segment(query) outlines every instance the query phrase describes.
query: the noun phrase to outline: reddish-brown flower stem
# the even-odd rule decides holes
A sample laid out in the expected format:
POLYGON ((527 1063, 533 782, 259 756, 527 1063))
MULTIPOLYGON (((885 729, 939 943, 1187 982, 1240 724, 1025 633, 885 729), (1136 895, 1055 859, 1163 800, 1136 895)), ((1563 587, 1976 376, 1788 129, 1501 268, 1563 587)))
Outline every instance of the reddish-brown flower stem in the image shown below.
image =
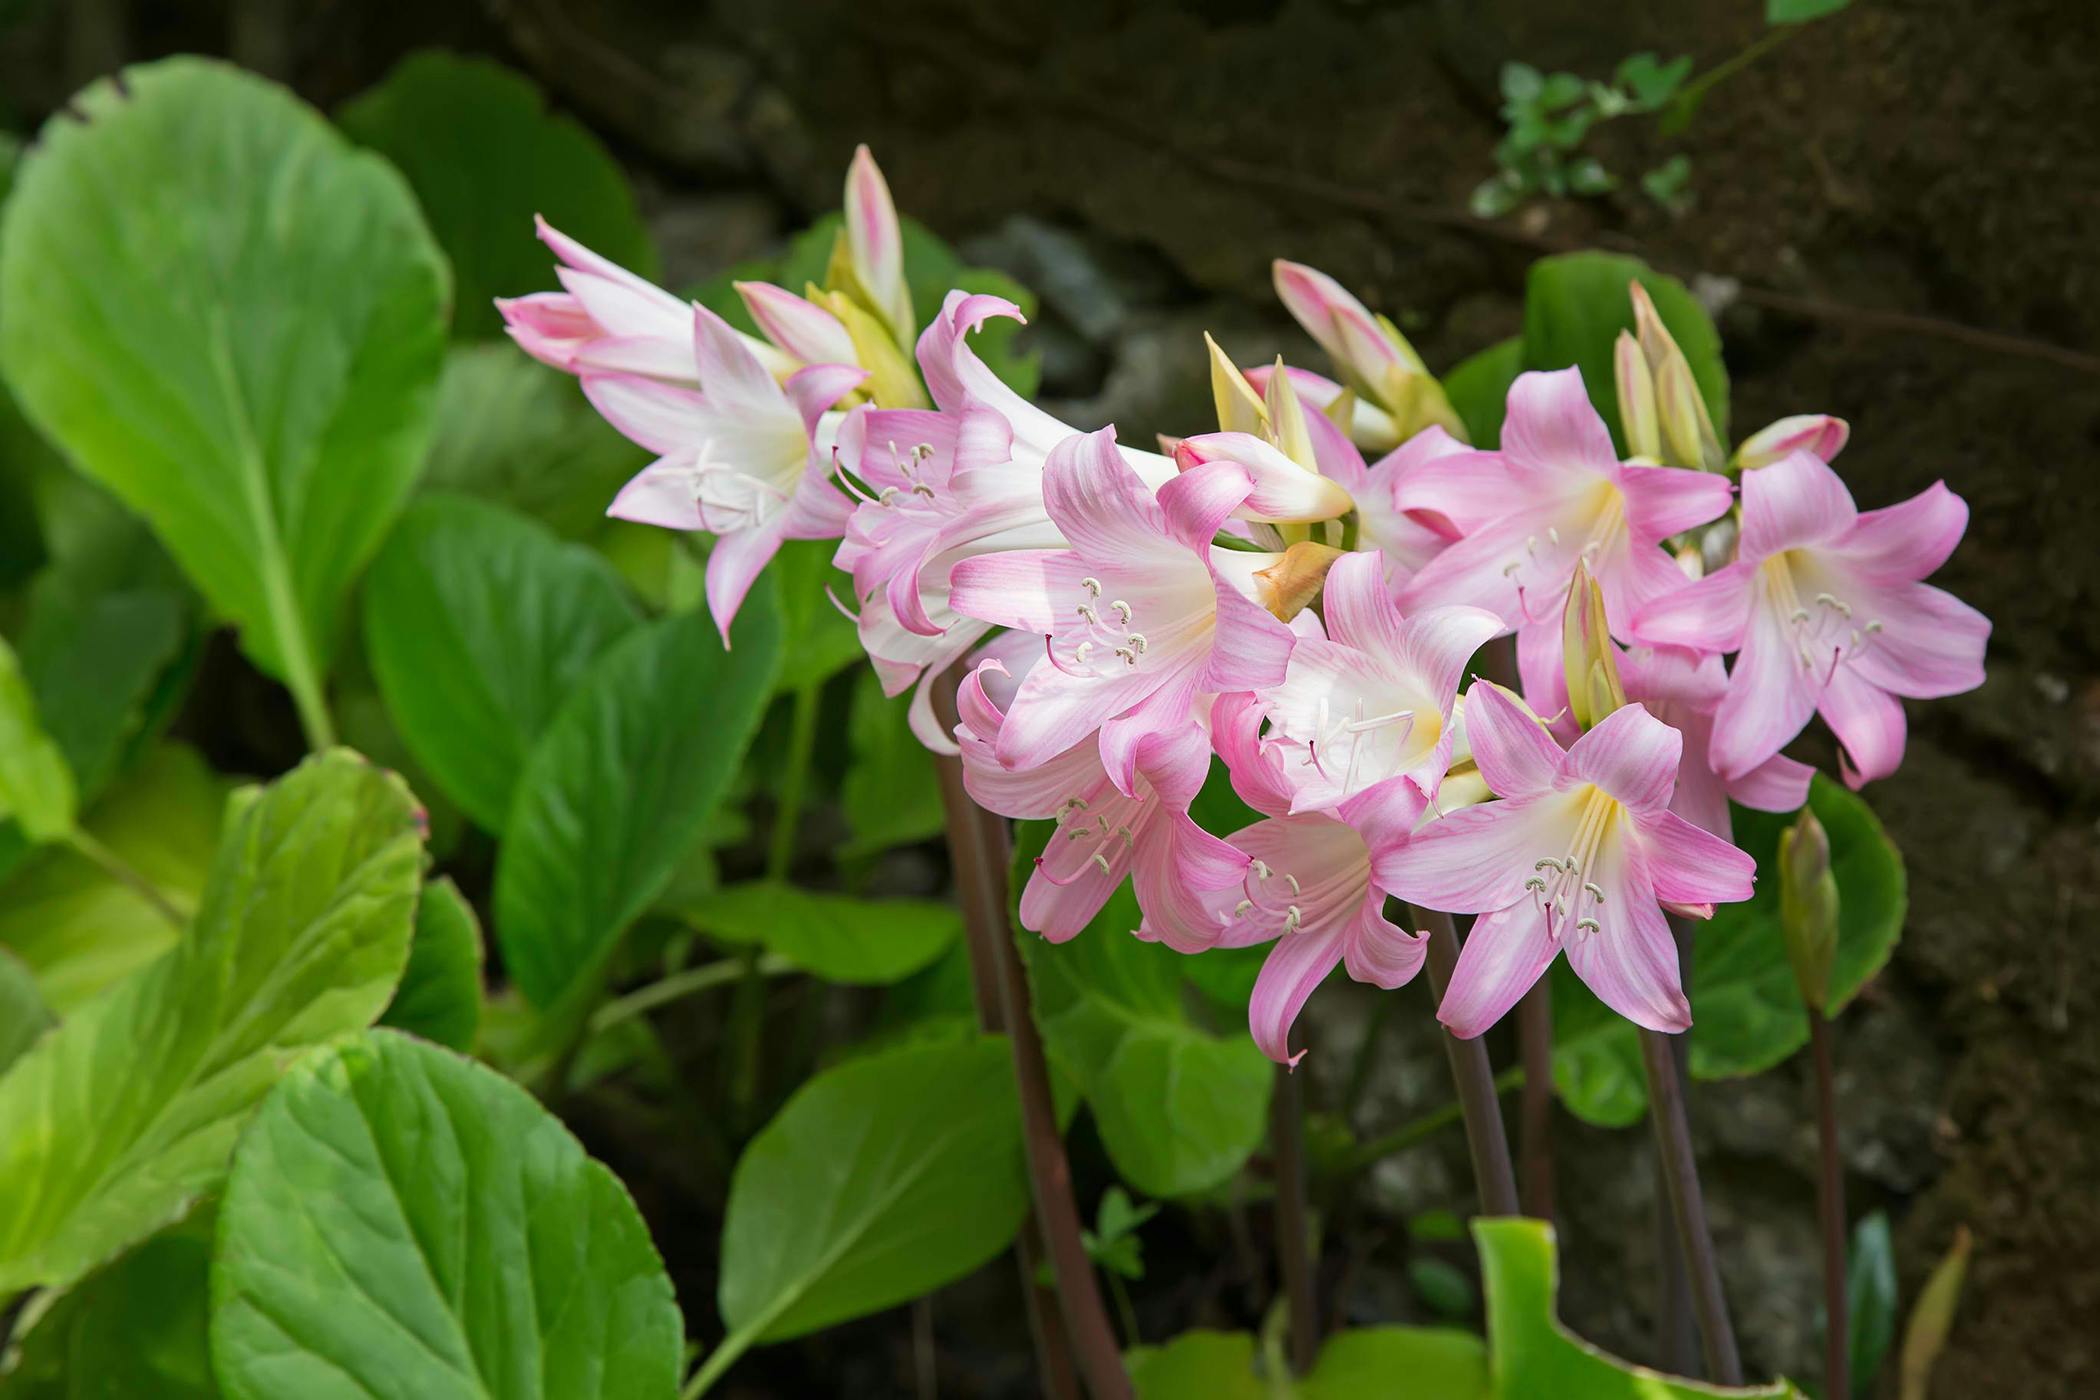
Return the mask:
POLYGON ((1518 1007, 1518 1039, 1525 1080, 1520 1100, 1519 1141, 1522 1204, 1526 1215, 1550 1221, 1554 1214, 1554 1174, 1551 1145, 1551 1115, 1553 1099, 1552 1060, 1553 1023, 1549 982, 1543 976, 1522 998, 1518 1007))
MULTIPOLYGON (((1658 1286, 1656 1313, 1658 1364, 1670 1374, 1696 1376, 1699 1352, 1682 1249, 1667 1190, 1656 1192, 1653 1213, 1658 1286)), ((1693 936, 1691 920, 1672 914, 1667 918, 1677 950, 1681 987, 1688 998, 1691 991, 1693 936)), ((1690 1032, 1669 1038, 1679 1082, 1690 1083, 1689 1046, 1690 1032)), ((1661 1180, 1662 1170, 1658 1156, 1657 1180, 1661 1180)))
POLYGON ((1831 1027, 1827 1016, 1812 1008, 1808 1011, 1814 1072, 1820 1158, 1818 1213, 1823 1250, 1826 1326, 1824 1395, 1839 1400, 1850 1394, 1849 1328, 1843 1167, 1839 1149, 1831 1027))
POLYGON ((1308 1202, 1303 1122, 1303 1095, 1300 1081, 1287 1066, 1277 1066, 1271 1102, 1271 1141, 1276 1193, 1274 1213, 1277 1255, 1289 1312, 1289 1361, 1294 1374, 1306 1374, 1317 1356, 1320 1334, 1314 1272, 1315 1250, 1308 1202))
POLYGON ((1672 1042, 1679 1037, 1644 1029, 1639 1033, 1650 1094, 1650 1118, 1656 1140, 1658 1163, 1684 1263, 1687 1288, 1698 1326, 1709 1379, 1725 1385, 1741 1385, 1741 1365, 1729 1318, 1691 1142, 1681 1077, 1672 1042))
MULTIPOLYGON (((1055 1400, 1076 1400, 1079 1391, 1070 1366, 1074 1355, 1094 1400, 1132 1400, 1131 1384, 1084 1244, 1041 1042, 1033 1018, 1028 984, 1013 947, 1008 905, 1009 832, 1004 819, 977 806, 965 790, 959 759, 937 757, 947 830, 981 1025, 1007 1034, 1020 1101, 1025 1150, 1034 1208, 1017 1245, 1045 1394, 1055 1400), (1035 1286, 1034 1232, 1039 1227, 1057 1285, 1054 1302, 1035 1286)), ((944 730, 952 732, 956 722, 954 700, 959 669, 935 683, 935 711, 944 730)))
MULTIPOLYGON (((1481 1039, 1461 1039, 1445 1031, 1443 1036, 1463 1114, 1482 1213, 1489 1216, 1513 1216, 1520 1213, 1519 1199, 1493 1071, 1481 1039)), ((1429 934, 1426 968, 1434 995, 1440 1003, 1459 957, 1459 944, 1450 914, 1416 907, 1416 926, 1429 934)))

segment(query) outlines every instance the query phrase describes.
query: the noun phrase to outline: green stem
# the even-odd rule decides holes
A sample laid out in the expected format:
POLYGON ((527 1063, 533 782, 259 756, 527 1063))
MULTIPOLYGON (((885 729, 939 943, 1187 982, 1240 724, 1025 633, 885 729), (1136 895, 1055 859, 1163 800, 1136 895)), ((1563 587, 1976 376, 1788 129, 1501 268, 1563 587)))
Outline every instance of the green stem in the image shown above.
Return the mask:
MULTIPOLYGON (((769 884, 784 880, 792 869, 820 712, 821 683, 808 683, 796 689, 792 695, 788 748, 771 829, 764 875, 769 884)), ((743 967, 729 1014, 732 1121, 745 1124, 758 1097, 760 1050, 764 1026, 765 978, 760 969, 761 950, 755 945, 744 954, 743 967)))
MULTIPOLYGON (((1335 1169, 1337 1175, 1348 1175, 1367 1168, 1382 1159, 1428 1140, 1463 1120, 1464 1112, 1461 1103, 1453 1101, 1375 1139, 1359 1144, 1340 1160, 1335 1169)), ((1498 1096, 1522 1087, 1526 1078, 1521 1068, 1512 1066, 1495 1077, 1493 1083, 1498 1096)))
MULTIPOLYGON (((686 996, 736 981, 744 974, 750 960, 739 956, 674 973, 600 1006, 589 1020, 589 1034, 601 1034, 619 1024, 686 996)), ((762 978, 783 975, 798 970, 793 963, 779 955, 767 954, 757 958, 757 968, 762 978)))
POLYGON ((695 1400, 706 1392, 755 1342, 760 1329, 756 1326, 748 1326, 732 1332, 708 1355, 680 1393, 679 1400, 695 1400))
POLYGON ((1786 42, 1805 26, 1798 24, 1773 27, 1758 40, 1706 72, 1688 81, 1667 103, 1671 108, 1696 104, 1711 89, 1786 42))
POLYGON ((1126 1286, 1120 1277, 1111 1271, 1104 1270, 1124 1333, 1126 1350, 1132 1350, 1142 1345, 1139 1326, 1132 1302, 1126 1286))
POLYGON ((137 893, 180 933, 187 928, 188 920, 182 911, 149 879, 90 833, 76 826, 62 838, 64 844, 120 883, 137 893))

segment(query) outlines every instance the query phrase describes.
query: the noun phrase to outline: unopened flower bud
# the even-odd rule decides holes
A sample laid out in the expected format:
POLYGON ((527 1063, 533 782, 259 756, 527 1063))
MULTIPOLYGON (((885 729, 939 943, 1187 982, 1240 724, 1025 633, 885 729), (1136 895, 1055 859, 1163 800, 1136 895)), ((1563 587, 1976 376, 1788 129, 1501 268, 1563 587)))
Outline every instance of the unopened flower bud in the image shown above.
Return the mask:
POLYGON ((1602 591, 1583 561, 1578 560, 1563 614, 1563 656, 1568 699, 1573 718, 1580 729, 1589 730, 1627 702, 1617 668, 1616 655, 1608 629, 1602 591))
POLYGON ((1321 595, 1328 570, 1345 552, 1332 546, 1310 541, 1301 541, 1291 545, 1276 564, 1254 573, 1258 591, 1257 600, 1281 621, 1289 622, 1321 595))
POLYGON ((855 361, 870 374, 863 388, 879 407, 891 409, 921 409, 930 407, 915 369, 890 336, 883 322, 859 301, 843 290, 820 292, 812 286, 808 296, 831 311, 844 328, 852 343, 855 361))
POLYGON ((1614 371, 1619 400, 1622 430, 1629 456, 1659 462, 1663 456, 1654 379, 1635 337, 1629 332, 1620 331, 1614 347, 1614 371))
POLYGON ((1442 386, 1391 319, 1370 312, 1359 300, 1331 278, 1305 265, 1279 260, 1273 265, 1274 283, 1280 299, 1298 322, 1326 351, 1349 386, 1375 413, 1356 419, 1352 425, 1365 430, 1358 445, 1369 451, 1387 452, 1430 425, 1441 426, 1463 442, 1467 431, 1442 386))
POLYGON ((1772 465, 1797 450, 1806 451, 1828 464, 1836 457, 1849 439, 1849 426, 1845 420, 1828 415, 1794 415, 1778 420, 1745 439, 1736 449, 1733 464, 1736 469, 1746 471, 1772 465))
POLYGON ((1242 432, 1265 437, 1268 424, 1268 412, 1262 395, 1257 392, 1212 337, 1206 332, 1205 343, 1209 353, 1213 394, 1220 432, 1242 432))
POLYGON ((1652 376, 1663 451, 1662 458, 1667 464, 1713 471, 1722 471, 1727 460, 1687 360, 1664 324, 1644 286, 1637 279, 1629 282, 1639 348, 1652 376))
POLYGON ((1827 835, 1812 811, 1804 808, 1795 824, 1781 831, 1778 852, 1781 922, 1787 954, 1806 1005, 1819 1016, 1825 1009, 1839 926, 1839 893, 1831 866, 1827 835))

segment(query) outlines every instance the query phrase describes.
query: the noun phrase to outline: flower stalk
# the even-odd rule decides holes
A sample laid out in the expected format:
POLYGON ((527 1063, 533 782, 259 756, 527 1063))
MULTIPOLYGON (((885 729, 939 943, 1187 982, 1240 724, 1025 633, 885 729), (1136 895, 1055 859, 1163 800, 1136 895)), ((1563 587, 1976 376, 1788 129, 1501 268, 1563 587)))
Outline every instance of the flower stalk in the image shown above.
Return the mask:
POLYGON ((1640 1037, 1650 1096, 1650 1115, 1664 1187, 1682 1251, 1689 1295, 1698 1326, 1709 1380, 1725 1385, 1741 1385, 1741 1364, 1728 1313, 1691 1142, 1683 1086, 1673 1046, 1676 1036, 1643 1028, 1640 1037))
MULTIPOLYGON (((1069 1368, 1074 1355, 1094 1400, 1130 1400, 1133 1392, 1084 1241, 1042 1047, 1033 1016, 1027 979, 1013 951, 1007 888, 1010 837, 1003 818, 978 806, 965 791, 960 761, 937 755, 940 783, 980 1022, 987 1031, 1004 1030, 1013 1057, 1034 1211, 1020 1233, 1019 1258, 1046 1394, 1057 1399, 1079 1394, 1069 1368), (1035 1286, 1034 1235, 1039 1226, 1057 1288, 1054 1302, 1035 1286)), ((937 722, 950 733, 957 726, 956 691, 964 672, 958 667, 936 682, 932 694, 937 722)))
POLYGON ((1320 1329, 1315 1281, 1316 1242, 1308 1202, 1303 1119, 1304 1107, 1301 1083, 1289 1065, 1276 1066, 1271 1101, 1271 1138, 1276 1194, 1274 1217, 1279 1268, 1288 1304, 1288 1356, 1292 1374, 1303 1375, 1311 1368, 1319 1349, 1320 1329))
MULTIPOLYGON (((1512 1216, 1520 1213, 1519 1198, 1495 1079, 1484 1044, 1477 1036, 1461 1038, 1446 1027, 1443 1036, 1463 1114, 1482 1213, 1489 1216, 1512 1216)), ((1414 920, 1428 932, 1427 970, 1435 998, 1441 1003, 1459 958, 1458 941, 1450 914, 1416 906, 1414 920)))

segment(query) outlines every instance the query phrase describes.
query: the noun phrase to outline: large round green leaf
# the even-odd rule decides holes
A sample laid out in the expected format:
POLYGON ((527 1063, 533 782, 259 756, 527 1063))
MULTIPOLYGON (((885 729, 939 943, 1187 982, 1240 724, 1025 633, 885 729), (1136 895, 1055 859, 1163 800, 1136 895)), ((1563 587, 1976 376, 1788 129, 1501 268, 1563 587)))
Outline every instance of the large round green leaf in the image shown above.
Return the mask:
POLYGON ((472 908, 449 877, 428 882, 421 897, 409 958, 394 996, 380 1022, 466 1054, 475 1049, 484 999, 483 972, 484 952, 481 928, 472 908))
POLYGON ((624 175, 601 143, 579 123, 548 111, 543 95, 528 79, 493 62, 428 50, 407 57, 381 84, 343 107, 338 120, 351 138, 386 155, 406 174, 453 266, 458 296, 455 334, 466 339, 497 335, 503 325, 492 299, 554 288, 553 257, 534 235, 536 214, 600 254, 646 277, 655 276, 655 255, 624 175))
POLYGON ((18 956, 0 947, 0 1070, 1 1074, 54 1023, 40 993, 33 974, 18 956))
POLYGON ((403 740, 418 763, 485 830, 501 832, 520 775, 537 740, 595 659, 637 623, 637 613, 617 575, 603 559, 579 545, 564 544, 544 527, 493 505, 456 497, 432 497, 411 507, 374 563, 364 590, 364 632, 376 679, 403 740))
MULTIPOLYGON (((748 605, 737 618, 732 649, 724 649, 712 619, 702 611, 676 615, 633 631, 601 656, 550 724, 524 766, 499 852, 494 900, 496 930, 508 973, 528 998, 544 1010, 592 988, 621 933, 656 897, 696 845, 711 812, 724 795, 762 714, 780 658, 777 611, 748 605)), ((763 603, 767 591, 754 590, 750 603, 763 603)))
POLYGON ((1654 271, 1637 258, 1593 251, 1549 256, 1533 263, 1527 277, 1522 367, 1538 371, 1579 366, 1588 395, 1624 452, 1613 358, 1618 333, 1635 329, 1628 284, 1637 279, 1649 294, 1663 322, 1685 356, 1717 432, 1726 445, 1729 419, 1729 383, 1718 334, 1705 310, 1678 279, 1654 271))
POLYGON ((623 484, 647 464, 651 455, 623 437, 592 409, 573 378, 524 355, 508 340, 492 343, 454 346, 446 356, 422 487, 467 495, 508 507, 540 521, 567 539, 583 538, 603 526, 607 507, 623 484))
POLYGON ((383 1029, 318 1051, 284 1076, 241 1141, 224 1197, 211 1283, 211 1349, 218 1381, 230 1400, 329 1400, 391 1395, 431 1400, 665 1400, 675 1392, 682 1349, 681 1322, 672 1287, 637 1209, 618 1180, 525 1091, 493 1071, 438 1047, 383 1029))
POLYGON ((1614 1358, 1565 1330, 1557 1316, 1558 1268, 1555 1234, 1551 1225, 1536 1220, 1511 1217, 1475 1220, 1473 1232, 1480 1254, 1488 1317, 1488 1344, 1492 1394, 1498 1400, 1695 1400, 1737 1396, 1741 1400, 1805 1400, 1800 1391, 1784 1380, 1748 1388, 1728 1388, 1681 1380, 1614 1358))
POLYGON ((19 1355, 0 1390, 10 1400, 145 1400, 214 1400, 220 1393, 211 1375, 208 1338, 208 1277, 214 1220, 207 1210, 150 1239, 62 1295, 36 1317, 19 1340, 19 1355))
MULTIPOLYGON (((177 943, 180 931, 139 892, 68 846, 51 846, 36 853, 10 874, 0 904, 0 944, 14 951, 33 971, 45 1000, 63 1016, 116 982, 154 962, 177 943)), ((180 913, 194 912, 214 859, 227 787, 192 749, 169 743, 152 752, 96 805, 85 824, 89 833, 147 879, 180 913)))
MULTIPOLYGON (((1778 834, 1794 817, 1735 808, 1732 812, 1735 842, 1756 860, 1759 878, 1752 900, 1722 906, 1695 930, 1690 1055, 1695 1078, 1723 1078, 1757 1073, 1786 1059, 1808 1041, 1807 1014, 1786 955, 1779 919, 1778 834)), ((1839 940, 1832 971, 1830 1013, 1836 1015, 1887 962, 1901 933, 1907 902, 1903 860, 1862 798, 1820 774, 1812 785, 1809 804, 1828 834, 1840 899, 1839 940)), ((1554 968, 1555 1076, 1557 1089, 1572 1112, 1600 1125, 1623 1126, 1639 1120, 1647 1103, 1636 1030, 1602 1005, 1563 966, 1554 968)))
POLYGON ((183 1213, 222 1178, 236 1136, 290 1058, 304 1047, 370 1023, 386 1004, 406 960, 423 855, 414 798, 400 781, 346 750, 316 756, 267 789, 236 795, 203 901, 186 935, 168 954, 71 1014, 0 1077, 0 1295, 30 1285, 61 1287, 183 1213))
POLYGON ((1505 413, 1508 390, 1516 377, 1525 367, 1523 337, 1511 337, 1480 351, 1462 361, 1442 378, 1445 392, 1467 428, 1473 446, 1485 450, 1497 449, 1505 413))
POLYGON ((931 963, 961 936, 961 915, 953 903, 909 898, 876 899, 805 890, 789 885, 763 881, 727 887, 681 902, 678 915, 717 940, 739 944, 758 944, 829 981, 863 985, 883 985, 897 982, 931 963))
POLYGON ((732 1338, 719 1349, 726 1359, 753 1342, 779 1341, 891 1306, 971 1272, 1003 1250, 1020 1224, 1028 1199, 1010 1054, 1002 1036, 906 1047, 849 1061, 808 1081, 745 1150, 733 1177, 722 1241, 720 1309, 732 1338))
POLYGON ((279 87, 221 64, 184 58, 129 69, 82 92, 43 128, 35 153, 24 161, 0 238, 0 363, 29 417, 82 467, 146 517, 215 607, 240 626, 248 653, 292 685, 312 730, 325 734, 320 682, 344 593, 414 483, 444 342, 446 271, 404 180, 381 159, 355 150, 320 117, 279 87))
MULTIPOLYGON (((1274 1069, 1239 1024, 1213 1030, 1193 1020, 1183 990, 1188 961, 1163 945, 1137 940, 1138 910, 1127 883, 1079 936, 1061 945, 1022 935, 1047 1053, 1078 1083, 1119 1173, 1136 1190, 1151 1196, 1186 1195, 1216 1186, 1237 1171, 1264 1138, 1274 1069)), ((1023 885, 1053 825, 1043 822, 1023 824, 1014 866, 1016 890, 1023 885)))

